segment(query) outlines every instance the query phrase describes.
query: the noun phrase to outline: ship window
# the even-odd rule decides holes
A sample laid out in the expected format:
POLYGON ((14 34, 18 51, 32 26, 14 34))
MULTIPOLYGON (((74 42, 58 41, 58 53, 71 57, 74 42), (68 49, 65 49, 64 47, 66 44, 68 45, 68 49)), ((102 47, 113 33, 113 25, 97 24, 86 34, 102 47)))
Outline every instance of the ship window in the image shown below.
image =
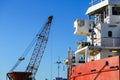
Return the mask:
POLYGON ((120 15, 120 7, 112 7, 112 14, 115 15, 120 15))
POLYGON ((84 26, 85 24, 84 20, 80 20, 80 26, 84 26))
POLYGON ((106 8, 105 13, 105 19, 108 15, 108 8, 106 8))
POLYGON ((112 37, 112 31, 108 31, 108 37, 112 37))

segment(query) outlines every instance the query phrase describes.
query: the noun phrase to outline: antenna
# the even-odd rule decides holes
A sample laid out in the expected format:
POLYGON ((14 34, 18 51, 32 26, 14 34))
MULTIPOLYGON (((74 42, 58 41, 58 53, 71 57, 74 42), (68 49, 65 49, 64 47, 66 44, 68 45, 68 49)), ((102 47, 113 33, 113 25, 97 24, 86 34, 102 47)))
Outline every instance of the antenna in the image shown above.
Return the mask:
POLYGON ((58 64, 58 77, 60 77, 60 72, 59 74, 60 68, 60 64, 63 62, 60 61, 60 57, 58 55, 58 61, 55 63, 58 64))

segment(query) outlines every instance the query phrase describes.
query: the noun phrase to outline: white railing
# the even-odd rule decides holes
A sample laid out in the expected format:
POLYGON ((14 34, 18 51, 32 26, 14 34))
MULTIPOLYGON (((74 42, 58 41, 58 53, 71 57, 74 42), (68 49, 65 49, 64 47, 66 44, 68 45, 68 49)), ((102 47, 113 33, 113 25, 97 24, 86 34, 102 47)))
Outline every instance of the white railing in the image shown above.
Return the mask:
MULTIPOLYGON (((115 37, 111 38, 109 37, 106 37, 102 38, 97 38, 94 42, 95 45, 93 46, 97 46, 110 47, 120 47, 120 37, 115 37)), ((78 49, 80 49, 86 46, 90 46, 91 45, 86 43, 88 42, 85 43, 84 41, 82 44, 82 42, 78 44, 78 49)))

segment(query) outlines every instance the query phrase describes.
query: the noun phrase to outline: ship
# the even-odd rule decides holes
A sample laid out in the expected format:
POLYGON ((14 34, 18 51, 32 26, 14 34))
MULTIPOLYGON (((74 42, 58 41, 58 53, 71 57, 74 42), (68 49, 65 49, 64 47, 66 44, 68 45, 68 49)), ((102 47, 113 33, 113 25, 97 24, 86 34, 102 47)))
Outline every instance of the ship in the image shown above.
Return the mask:
POLYGON ((86 41, 78 41, 77 44, 77 48, 74 54, 70 47, 68 50, 68 57, 65 61, 65 65, 66 64, 68 68, 67 75, 67 79, 70 80, 120 80, 120 0, 92 0, 91 4, 88 8, 86 12, 86 14, 88 17, 88 19, 76 19, 74 22, 74 26, 75 30, 74 33, 75 35, 86 36, 86 41))

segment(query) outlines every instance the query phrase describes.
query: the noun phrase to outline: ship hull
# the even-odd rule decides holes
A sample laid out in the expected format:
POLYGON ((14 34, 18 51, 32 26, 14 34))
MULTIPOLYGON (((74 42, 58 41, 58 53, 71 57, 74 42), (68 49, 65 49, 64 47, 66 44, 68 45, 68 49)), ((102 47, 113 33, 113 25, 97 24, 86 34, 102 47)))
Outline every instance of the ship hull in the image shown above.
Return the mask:
POLYGON ((68 80, 120 80, 120 56, 116 56, 114 57, 106 58, 99 60, 89 62, 75 66, 70 69, 68 69, 69 71, 67 72, 69 72, 68 76, 68 80))

